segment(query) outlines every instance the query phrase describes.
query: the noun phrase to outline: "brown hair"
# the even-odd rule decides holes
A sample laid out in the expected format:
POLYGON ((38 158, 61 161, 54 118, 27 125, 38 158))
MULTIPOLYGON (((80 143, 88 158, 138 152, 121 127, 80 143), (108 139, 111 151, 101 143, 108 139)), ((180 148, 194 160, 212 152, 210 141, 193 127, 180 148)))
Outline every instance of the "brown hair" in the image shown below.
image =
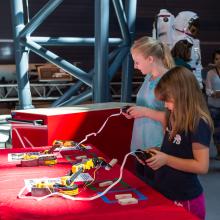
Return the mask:
POLYGON ((169 101, 174 100, 174 109, 171 114, 171 119, 173 119, 172 129, 170 137, 172 140, 178 132, 183 132, 194 131, 198 124, 201 118, 209 124, 213 130, 213 125, 211 117, 203 95, 201 91, 198 83, 193 73, 185 67, 178 66, 169 70, 166 74, 162 76, 155 89, 155 96, 160 100, 165 101, 169 101))
POLYGON ((174 59, 175 58, 180 58, 187 62, 191 60, 190 58, 191 56, 191 50, 192 44, 191 44, 186 40, 181 40, 177 42, 174 46, 171 51, 171 53, 174 59))
POLYGON ((169 49, 168 46, 167 46, 161 42, 150 37, 145 36, 135 41, 131 48, 131 53, 133 50, 137 50, 140 53, 146 58, 148 56, 153 56, 157 58, 162 60, 165 67, 168 69, 172 68, 174 65, 173 59, 169 49))
POLYGON ((215 61, 216 55, 220 55, 220 49, 216 49, 212 54, 212 60, 213 64, 215 61))

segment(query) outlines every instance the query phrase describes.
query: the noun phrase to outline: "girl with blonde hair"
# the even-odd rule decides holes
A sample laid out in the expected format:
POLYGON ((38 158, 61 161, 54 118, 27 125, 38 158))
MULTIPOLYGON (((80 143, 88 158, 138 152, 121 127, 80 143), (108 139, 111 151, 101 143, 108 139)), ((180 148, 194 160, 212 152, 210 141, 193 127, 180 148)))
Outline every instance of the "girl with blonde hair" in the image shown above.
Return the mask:
MULTIPOLYGON (((152 146, 160 146, 162 142, 163 138, 163 130, 162 126, 160 122, 164 116, 163 112, 164 110, 164 106, 163 102, 155 100, 154 90, 161 77, 174 65, 172 57, 169 48, 161 42, 150 37, 145 36, 135 41, 131 48, 131 53, 134 63, 134 68, 139 70, 144 76, 145 74, 145 79, 141 87, 138 92, 136 102, 136 106, 130 107, 125 115, 125 117, 129 119, 134 118, 134 123, 132 135, 131 146, 131 150, 134 151, 138 149, 146 150, 152 146)), ((137 162, 136 167, 136 172, 138 176, 143 180, 152 185, 153 175, 153 171, 145 166, 137 162)))

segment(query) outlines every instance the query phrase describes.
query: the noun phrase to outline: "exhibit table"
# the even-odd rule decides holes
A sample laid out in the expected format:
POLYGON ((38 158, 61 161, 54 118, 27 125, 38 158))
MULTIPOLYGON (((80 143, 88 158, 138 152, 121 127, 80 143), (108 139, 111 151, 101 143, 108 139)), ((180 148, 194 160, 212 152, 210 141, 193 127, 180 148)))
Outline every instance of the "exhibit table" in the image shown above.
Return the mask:
MULTIPOLYGON (((40 201, 32 199, 21 199, 17 197, 19 192, 24 185, 24 180, 45 177, 57 177, 64 176, 71 168, 74 159, 77 153, 76 151, 70 151, 62 152, 63 158, 58 159, 58 164, 51 166, 21 167, 17 165, 21 162, 8 162, 8 154, 19 152, 27 152, 27 149, 13 149, 9 150, 0 150, 0 220, 30 220, 41 219, 54 220, 58 219, 67 220, 75 220, 94 219, 98 220, 123 219, 132 219, 144 220, 149 219, 162 220, 166 219, 173 220, 193 220, 197 219, 183 208, 177 206, 172 202, 164 197, 133 175, 130 171, 124 170, 122 180, 112 189, 102 197, 92 201, 74 201, 59 197, 50 197, 40 201), (134 198, 138 199, 138 204, 126 205, 124 206, 119 204, 115 197, 116 194, 128 194, 129 192, 134 198)), ((113 168, 108 171, 101 167, 96 173, 95 181, 90 185, 83 189, 78 196, 83 197, 89 197, 100 194, 105 188, 100 188, 98 183, 109 180, 115 181, 119 176, 119 171, 120 167, 117 163, 113 168)), ((93 155, 102 156, 105 158, 105 155, 93 147, 93 155)), ((43 150, 40 148, 36 148, 28 151, 43 150)), ((90 175, 95 171, 91 170, 90 175)), ((28 192, 26 195, 28 198, 28 192)))
POLYGON ((54 140, 73 140, 78 142, 84 139, 87 134, 99 131, 99 130, 108 117, 110 117, 101 132, 98 135, 89 137, 87 142, 93 144, 104 153, 111 157, 116 156, 120 160, 122 160, 123 156, 130 151, 130 146, 133 123, 133 120, 126 119, 123 115, 119 115, 121 106, 122 107, 128 104, 126 103, 102 103, 98 104, 89 104, 70 107, 47 108, 20 110, 12 111, 12 118, 17 120, 26 121, 41 121, 43 124, 32 123, 34 124, 22 123, 18 123, 16 122, 12 123, 12 144, 13 148, 28 148, 35 147, 50 146, 54 140), (110 118, 112 114, 117 116, 111 117, 110 118))

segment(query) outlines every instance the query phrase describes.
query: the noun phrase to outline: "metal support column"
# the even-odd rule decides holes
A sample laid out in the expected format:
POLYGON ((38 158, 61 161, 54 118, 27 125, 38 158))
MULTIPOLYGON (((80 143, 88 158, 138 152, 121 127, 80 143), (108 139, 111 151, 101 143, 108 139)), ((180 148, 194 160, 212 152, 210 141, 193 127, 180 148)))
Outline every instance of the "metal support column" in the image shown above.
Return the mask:
MULTIPOLYGON (((133 62, 131 56, 129 51, 122 65, 122 78, 121 97, 121 102, 131 102, 132 91, 132 87, 133 69, 133 62)), ((127 17, 127 23, 130 35, 130 43, 131 45, 134 39, 135 30, 136 10, 137 4, 137 0, 126 0, 125 5, 125 10, 127 17)))
POLYGON ((95 70, 93 85, 95 85, 93 88, 93 94, 94 102, 104 102, 108 101, 109 93, 109 82, 107 73, 108 65, 108 46, 109 24, 109 0, 95 0, 95 40, 96 38, 95 45, 95 55, 94 62, 95 70))
POLYGON ((125 0, 125 4, 126 12, 125 12, 122 0, 112 0, 115 10, 121 32, 123 38, 109 38, 109 0, 95 0, 95 38, 63 37, 42 37, 30 36, 33 31, 65 0, 49 0, 38 13, 37 12, 25 26, 24 24, 23 0, 11 0, 12 10, 12 19, 14 23, 14 38, 16 50, 16 63, 19 93, 20 107, 24 109, 33 107, 31 103, 30 85, 28 79, 28 53, 27 48, 45 59, 61 68, 72 75, 79 80, 67 93, 53 104, 53 106, 59 106, 67 104, 78 104, 83 101, 88 100, 93 95, 93 102, 105 102, 110 100, 109 96, 110 92, 110 81, 123 63, 123 67, 121 98, 122 101, 129 101, 131 97, 132 62, 129 53, 129 49, 134 36, 134 24, 136 13, 136 8, 137 0, 125 0), (53 46, 78 46, 80 45, 89 46, 95 45, 94 68, 89 73, 82 70, 46 48, 42 45, 53 46), (73 96, 84 83, 88 89, 82 93, 79 97, 73 96), (117 47, 108 55, 109 45, 117 47))
POLYGON ((23 5, 23 1, 21 0, 11 0, 12 22, 13 20, 13 31, 15 47, 15 56, 17 77, 18 89, 19 105, 19 109, 26 109, 33 108, 31 95, 30 88, 30 84, 28 78, 28 51, 25 47, 20 44, 19 37, 20 32, 23 30, 24 26, 24 18, 23 5))

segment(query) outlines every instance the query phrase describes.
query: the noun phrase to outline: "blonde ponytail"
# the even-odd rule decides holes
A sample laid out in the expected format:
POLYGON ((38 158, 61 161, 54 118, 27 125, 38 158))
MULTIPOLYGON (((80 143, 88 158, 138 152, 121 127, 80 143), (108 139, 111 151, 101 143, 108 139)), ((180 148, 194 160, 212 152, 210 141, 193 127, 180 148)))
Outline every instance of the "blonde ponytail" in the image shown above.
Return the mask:
POLYGON ((161 60, 166 68, 169 69, 175 66, 174 63, 169 47, 161 42, 150 37, 145 36, 135 41, 131 48, 131 52, 134 50, 136 50, 140 52, 144 57, 153 56, 161 60))
POLYGON ((164 53, 164 57, 163 60, 164 66, 168 69, 170 69, 175 66, 175 64, 173 58, 171 54, 171 52, 168 46, 161 42, 160 44, 162 44, 163 49, 164 53))

